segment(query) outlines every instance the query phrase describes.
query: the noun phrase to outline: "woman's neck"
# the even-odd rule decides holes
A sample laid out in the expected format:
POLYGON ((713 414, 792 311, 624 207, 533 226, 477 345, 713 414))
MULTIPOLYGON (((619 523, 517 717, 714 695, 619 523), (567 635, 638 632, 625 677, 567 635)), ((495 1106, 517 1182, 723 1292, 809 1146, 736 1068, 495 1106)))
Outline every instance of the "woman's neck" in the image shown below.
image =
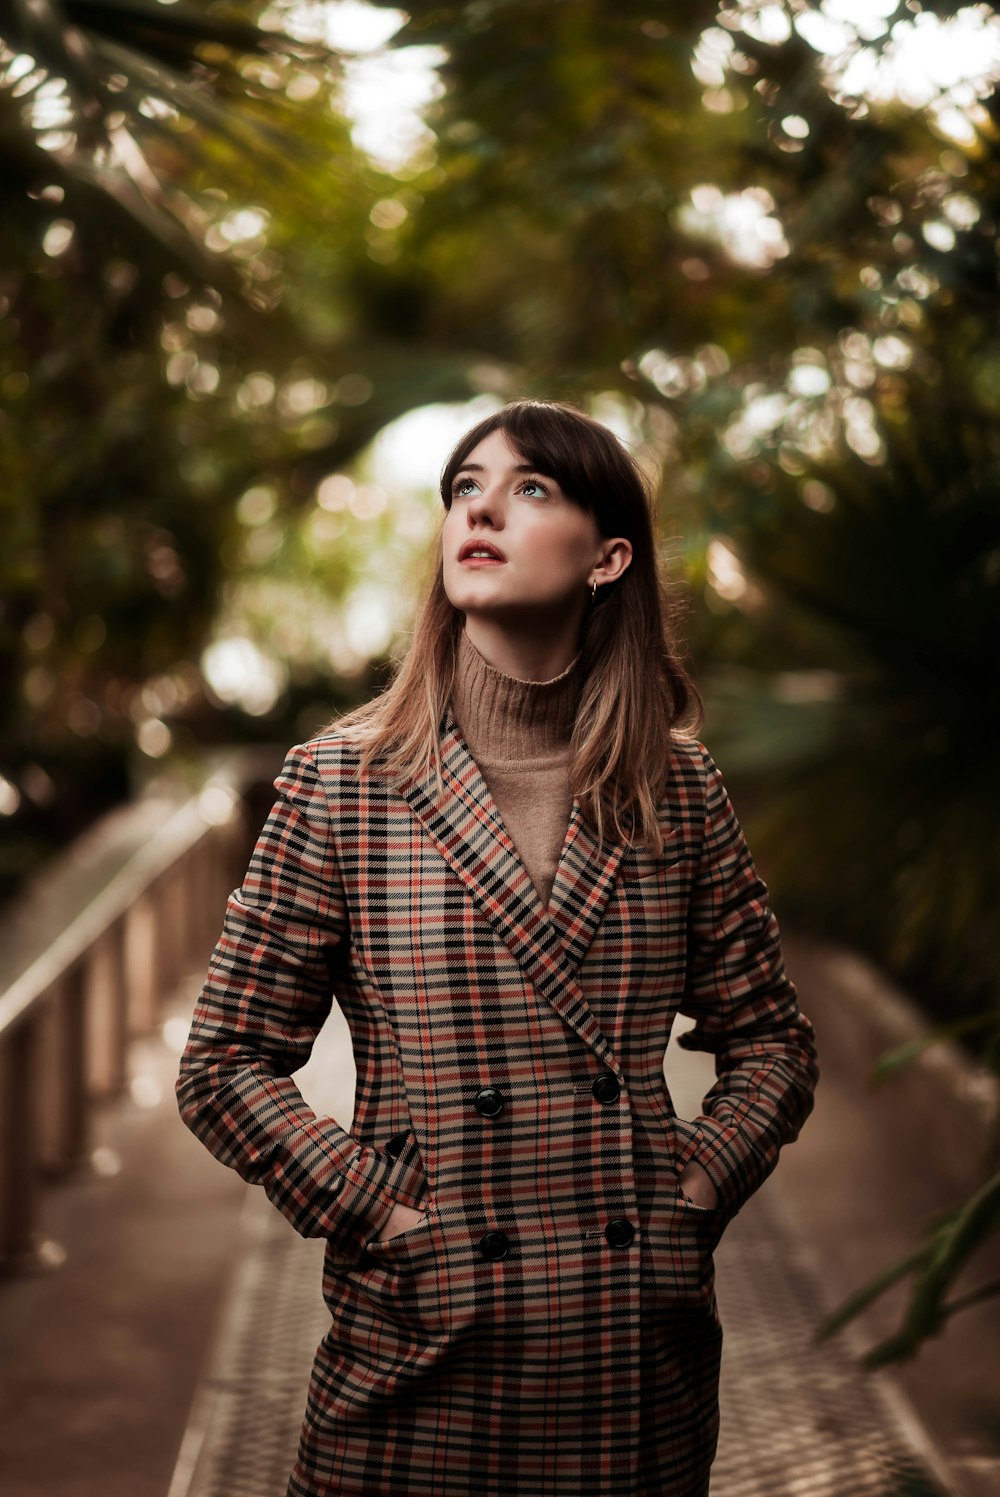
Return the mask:
POLYGON ((521 681, 547 682, 563 674, 579 653, 579 622, 569 619, 566 626, 555 631, 547 623, 543 627, 538 620, 533 625, 526 621, 520 628, 513 630, 506 624, 499 624, 490 619, 466 615, 465 632, 469 640, 485 661, 497 671, 521 681))
POLYGON ((451 704, 457 722, 475 759, 482 765, 511 767, 544 761, 547 767, 557 760, 568 761, 577 707, 583 686, 581 662, 576 659, 565 672, 544 681, 531 681, 513 677, 486 662, 463 630, 458 642, 455 679, 451 704))

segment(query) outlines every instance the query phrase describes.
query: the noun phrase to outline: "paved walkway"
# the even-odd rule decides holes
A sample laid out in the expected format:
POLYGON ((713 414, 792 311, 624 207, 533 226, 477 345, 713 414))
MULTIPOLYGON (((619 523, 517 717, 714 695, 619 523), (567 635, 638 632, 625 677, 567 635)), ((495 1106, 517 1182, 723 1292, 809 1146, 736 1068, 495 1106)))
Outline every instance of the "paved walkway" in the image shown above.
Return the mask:
MULTIPOLYGON (((314 1348, 326 1328, 320 1285, 321 1243, 302 1241, 266 1199, 213 1160, 178 1121, 172 1086, 200 975, 193 976, 166 1011, 161 1031, 133 1050, 131 1093, 96 1119, 94 1167, 48 1192, 45 1234, 63 1250, 62 1265, 29 1279, 0 1281, 0 1492, 12 1497, 281 1497, 292 1460, 314 1348)), ((913 1365, 878 1377, 856 1371, 853 1335, 813 1349, 809 1340, 820 1313, 908 1243, 929 1211, 949 1201, 916 1136, 902 1156, 893 1139, 892 1098, 869 1099, 844 1066, 829 1064, 821 1081, 815 1114, 773 1178, 732 1223, 717 1253, 720 1308, 724 1326, 723 1429, 712 1497, 992 1497, 1000 1487, 1000 1390, 996 1379, 998 1311, 960 1317, 913 1365)), ((299 1081, 312 1106, 344 1119, 352 1114, 354 1070, 340 1015, 331 1019, 299 1081)), ((710 1059, 671 1046, 666 1071, 680 1113, 692 1117, 711 1078, 710 1059)), ((805 950, 789 954, 807 1012, 818 1009, 823 977, 805 950)), ((886 1305, 864 1323, 865 1344, 891 1324, 899 1306, 886 1305)))
MULTIPOLYGON (((716 1253, 719 1303, 725 1334, 721 1395, 722 1432, 712 1485, 713 1497, 935 1497, 964 1492, 893 1377, 858 1375, 856 1339, 846 1336, 817 1349, 810 1344, 815 1325, 832 1302, 822 1286, 821 1269, 791 1217, 777 1174, 733 1221, 716 1253)), ((296 1448, 313 1354, 329 1323, 321 1293, 322 1243, 302 1241, 258 1190, 247 1203, 241 1227, 237 1272, 229 1288, 222 1326, 195 1405, 168 1497, 282 1497, 296 1448)), ((354 1074, 346 1026, 335 1018, 325 1030, 298 1082, 312 1107, 344 1118, 352 1113, 354 1074)), ((714 1075, 710 1056, 683 1051, 672 1041, 665 1064, 672 1095, 681 1116, 694 1116, 714 1075)))
MULTIPOLYGON (((859 1379, 843 1346, 815 1350, 810 1335, 824 1303, 817 1276, 773 1202, 763 1192, 736 1218, 717 1254, 719 1303, 725 1334, 721 1395, 722 1433, 712 1484, 712 1497, 940 1497, 956 1490, 915 1415, 889 1378, 859 1379)), ((261 1193, 249 1203, 242 1224, 239 1268, 229 1290, 225 1319, 195 1405, 169 1497, 281 1497, 294 1459, 313 1353, 329 1322, 320 1291, 323 1244, 299 1240, 261 1193)))
POLYGON ((211 1348, 219 1310, 240 1249, 240 1212, 252 1189, 212 1158, 180 1122, 173 1094, 180 1048, 187 1031, 198 980, 193 977, 164 1009, 161 1029, 133 1046, 128 1059, 132 1086, 123 1098, 94 1115, 91 1164, 43 1193, 42 1244, 53 1267, 29 1277, 0 1279, 0 1492, 3 1497, 165 1497, 200 1376, 211 1348))

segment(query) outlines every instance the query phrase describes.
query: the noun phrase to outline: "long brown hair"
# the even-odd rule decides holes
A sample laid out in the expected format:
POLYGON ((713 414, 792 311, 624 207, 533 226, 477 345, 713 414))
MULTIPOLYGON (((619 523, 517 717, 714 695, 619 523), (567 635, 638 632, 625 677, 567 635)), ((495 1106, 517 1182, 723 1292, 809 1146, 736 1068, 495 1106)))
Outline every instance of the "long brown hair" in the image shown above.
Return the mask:
MULTIPOLYGON (((586 616, 582 646, 584 680, 572 738, 571 789, 601 841, 609 831, 661 853, 662 841, 657 812, 669 770, 672 731, 696 728, 701 722, 702 701, 680 658, 673 636, 671 607, 657 563, 652 500, 642 470, 615 435, 606 427, 565 402, 523 400, 510 403, 477 424, 460 439, 443 468, 440 489, 445 508, 450 508, 453 478, 475 447, 494 431, 501 431, 526 462, 557 481, 567 496, 593 516, 602 537, 625 536, 633 545, 632 563, 618 579, 602 588, 586 616)), ((440 737, 442 721, 454 686, 457 647, 465 618, 445 594, 442 573, 443 554, 440 533, 433 552, 433 578, 417 614, 411 643, 389 688, 334 724, 360 747, 363 766, 376 759, 394 776, 415 777, 435 771, 442 790, 440 737)))

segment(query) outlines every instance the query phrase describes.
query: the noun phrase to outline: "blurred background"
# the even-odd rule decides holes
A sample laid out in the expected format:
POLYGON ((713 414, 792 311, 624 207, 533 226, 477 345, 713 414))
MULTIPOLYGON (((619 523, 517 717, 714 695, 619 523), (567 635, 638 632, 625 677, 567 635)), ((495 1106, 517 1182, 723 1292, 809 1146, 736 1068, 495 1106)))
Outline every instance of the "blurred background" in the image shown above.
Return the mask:
MULTIPOLYGON (((1000 14, 994 6, 913 0, 686 0, 376 4, 352 0, 8 0, 0 19, 0 461, 0 895, 8 914, 0 1041, 6 1089, 0 1192, 11 1278, 45 1255, 44 1205, 25 1206, 26 1179, 79 1169, 89 1097, 121 1099, 135 1041, 161 1021, 158 993, 183 978, 163 934, 154 974, 138 977, 158 916, 120 881, 169 821, 187 856, 202 834, 175 830, 191 795, 214 853, 182 874, 198 907, 167 906, 202 951, 269 799, 269 759, 384 683, 407 626, 438 515, 437 474, 456 436, 505 400, 523 395, 574 400, 620 433, 649 471, 659 497, 664 553, 707 712, 703 735, 724 771, 780 915, 808 961, 832 945, 907 994, 907 1020, 851 1032, 873 1008, 855 982, 843 1052, 860 1088, 880 1055, 894 1074, 934 1055, 955 1080, 954 1135, 911 1077, 888 1109, 917 1139, 925 1125, 969 1158, 930 1228, 901 1228, 919 1273, 906 1334, 886 1355, 911 1354, 944 1329, 955 1278, 1000 1226, 991 1079, 1000 1067, 996 631, 1000 590, 1000 326, 998 322, 1000 14), (95 980, 82 935, 74 956, 39 977, 37 964, 115 879, 121 927, 95 980), (71 1018, 92 985, 119 992, 103 1017, 71 1018), (31 1080, 41 1054, 56 1105, 31 1080), (973 1099, 975 1151, 958 1117, 973 1099), (24 1038, 42 1007, 49 1029, 24 1038)), ((857 1264, 875 1273, 881 1247, 869 1242, 857 1264)), ((1000 1411, 980 1417, 1000 1447, 1000 1411)), ((972 1318, 993 1292, 976 1282, 972 1318)), ((154 871, 165 886, 177 848, 154 871)))

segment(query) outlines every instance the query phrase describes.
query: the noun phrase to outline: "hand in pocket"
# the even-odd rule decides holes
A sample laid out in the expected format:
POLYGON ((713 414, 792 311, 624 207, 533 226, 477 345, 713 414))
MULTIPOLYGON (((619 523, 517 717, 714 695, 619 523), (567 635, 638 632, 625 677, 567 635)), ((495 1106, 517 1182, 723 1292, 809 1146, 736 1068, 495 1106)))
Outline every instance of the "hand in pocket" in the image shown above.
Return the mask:
POLYGON ((703 1209, 716 1209, 718 1205, 718 1192, 704 1168, 693 1160, 688 1162, 678 1177, 679 1190, 691 1203, 703 1209))
POLYGON ((398 1202, 394 1205, 379 1234, 375 1240, 379 1242, 383 1242, 408 1230, 419 1223, 423 1218, 425 1213, 398 1202))

